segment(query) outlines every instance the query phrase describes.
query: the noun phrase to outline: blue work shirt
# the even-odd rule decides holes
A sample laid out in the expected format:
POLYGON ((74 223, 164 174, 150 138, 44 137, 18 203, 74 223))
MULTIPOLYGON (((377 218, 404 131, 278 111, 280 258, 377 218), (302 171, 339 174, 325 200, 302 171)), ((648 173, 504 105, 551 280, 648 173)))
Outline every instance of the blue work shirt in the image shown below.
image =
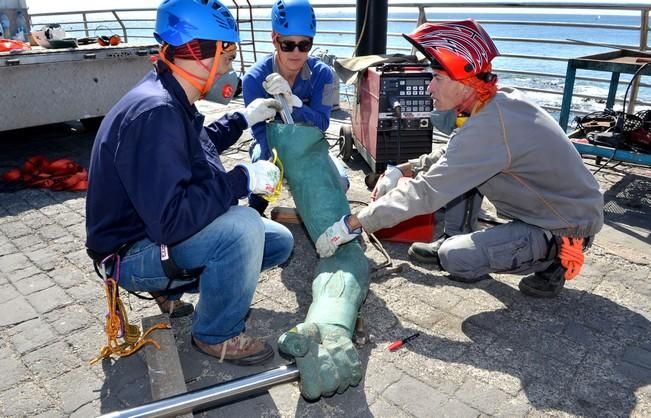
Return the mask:
POLYGON ((170 245, 183 241, 201 230, 248 193, 246 171, 238 167, 226 173, 217 155, 236 142, 248 124, 240 113, 225 116, 207 126, 203 127, 204 117, 188 99, 182 87, 162 63, 158 63, 160 71, 152 71, 117 103, 105 117, 98 131, 91 154, 86 210, 87 248, 102 254, 113 252, 122 245, 146 238, 154 242, 170 245))
MULTIPOLYGON (((325 132, 329 126, 331 109, 338 93, 336 88, 334 75, 332 69, 316 57, 310 56, 297 76, 292 87, 292 93, 301 99, 303 106, 299 108, 294 107, 292 112, 293 122, 313 125, 325 132)), ((268 75, 275 72, 279 72, 273 53, 255 64, 247 71, 242 80, 242 88, 245 105, 249 105, 255 98, 265 98, 272 97, 264 89, 262 84, 268 75)), ((269 159, 271 155, 266 138, 266 124, 262 122, 252 126, 252 133, 254 140, 261 146, 261 159, 269 159)), ((280 120, 281 116, 277 115, 276 119, 280 120)))

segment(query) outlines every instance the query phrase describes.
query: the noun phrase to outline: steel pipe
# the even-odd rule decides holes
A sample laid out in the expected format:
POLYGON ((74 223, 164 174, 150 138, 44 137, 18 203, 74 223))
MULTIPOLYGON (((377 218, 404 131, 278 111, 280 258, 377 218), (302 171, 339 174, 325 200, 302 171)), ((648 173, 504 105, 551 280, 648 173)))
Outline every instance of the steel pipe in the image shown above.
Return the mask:
POLYGON ((144 405, 103 415, 99 418, 163 417, 174 416, 188 412, 201 407, 215 406, 250 396, 276 385, 298 380, 299 372, 294 363, 260 373, 235 379, 201 389, 158 400, 144 405))
POLYGON ((273 97, 282 105, 281 116, 285 124, 294 124, 294 122, 292 114, 292 110, 287 102, 286 97, 281 94, 277 94, 273 97))

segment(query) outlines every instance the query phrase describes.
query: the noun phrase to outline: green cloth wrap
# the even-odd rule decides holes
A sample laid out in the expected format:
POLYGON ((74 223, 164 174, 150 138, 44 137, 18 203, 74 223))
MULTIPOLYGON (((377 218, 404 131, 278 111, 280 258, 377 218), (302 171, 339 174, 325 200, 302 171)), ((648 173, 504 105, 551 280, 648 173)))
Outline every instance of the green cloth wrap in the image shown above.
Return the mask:
MULTIPOLYGON (((320 259, 312 286, 313 300, 304 323, 283 334, 279 340, 279 349, 295 357, 301 376, 301 392, 308 399, 316 399, 320 396, 343 392, 349 386, 358 384, 361 379, 361 363, 351 340, 358 311, 367 293, 369 285, 369 266, 359 241, 355 240, 341 246, 332 257, 320 259)), ((283 165, 286 178, 298 212, 313 242, 329 227, 343 216, 350 213, 350 207, 328 154, 328 145, 321 131, 315 127, 269 123, 267 127, 267 139, 271 148, 275 148, 283 165)))

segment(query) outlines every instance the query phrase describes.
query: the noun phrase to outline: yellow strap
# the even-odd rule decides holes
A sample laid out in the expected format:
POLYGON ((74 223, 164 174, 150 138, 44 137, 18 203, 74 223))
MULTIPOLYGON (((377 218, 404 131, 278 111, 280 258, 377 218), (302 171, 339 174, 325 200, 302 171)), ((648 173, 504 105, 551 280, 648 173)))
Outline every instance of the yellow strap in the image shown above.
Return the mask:
POLYGON ((280 172, 280 178, 274 190, 273 194, 269 195, 264 195, 263 198, 271 203, 275 202, 281 194, 282 188, 282 182, 284 175, 284 168, 282 162, 278 156, 277 150, 273 147, 272 151, 274 158, 272 162, 279 168, 280 172))
POLYGON ((113 278, 109 277, 105 282, 104 286, 105 294, 107 299, 108 311, 105 327, 105 331, 107 338, 107 344, 101 348, 99 355, 90 362, 91 366, 96 363, 113 355, 120 357, 131 355, 147 344, 153 344, 158 350, 160 346, 157 342, 147 337, 151 332, 157 329, 169 329, 171 325, 164 323, 158 323, 151 327, 142 335, 138 326, 129 323, 125 308, 119 296, 117 284, 113 278), (119 333, 123 327, 124 333, 123 337, 118 337, 119 333), (123 340, 121 343, 118 338, 123 340))

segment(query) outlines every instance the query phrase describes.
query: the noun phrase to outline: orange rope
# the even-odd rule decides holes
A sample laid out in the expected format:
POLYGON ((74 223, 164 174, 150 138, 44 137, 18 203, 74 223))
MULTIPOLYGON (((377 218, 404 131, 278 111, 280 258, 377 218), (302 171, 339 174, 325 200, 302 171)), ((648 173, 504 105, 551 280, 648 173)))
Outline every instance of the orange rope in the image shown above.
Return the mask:
POLYGON ((149 343, 153 344, 158 350, 161 346, 154 340, 147 338, 151 332, 157 329, 169 329, 171 325, 163 323, 156 324, 150 328, 142 335, 138 326, 130 324, 127 317, 125 308, 119 296, 117 282, 111 277, 106 279, 104 287, 108 306, 108 312, 105 326, 105 330, 107 337, 107 344, 100 350, 100 354, 89 363, 92 365, 103 359, 109 358, 113 354, 119 357, 128 356, 136 352, 143 346, 149 343), (124 342, 119 342, 117 338, 122 338, 124 342))
POLYGON ((584 263, 583 245, 584 239, 582 238, 570 238, 562 236, 561 238, 562 242, 558 257, 560 258, 561 264, 565 269, 566 271, 564 276, 566 280, 570 280, 578 275, 584 263))

